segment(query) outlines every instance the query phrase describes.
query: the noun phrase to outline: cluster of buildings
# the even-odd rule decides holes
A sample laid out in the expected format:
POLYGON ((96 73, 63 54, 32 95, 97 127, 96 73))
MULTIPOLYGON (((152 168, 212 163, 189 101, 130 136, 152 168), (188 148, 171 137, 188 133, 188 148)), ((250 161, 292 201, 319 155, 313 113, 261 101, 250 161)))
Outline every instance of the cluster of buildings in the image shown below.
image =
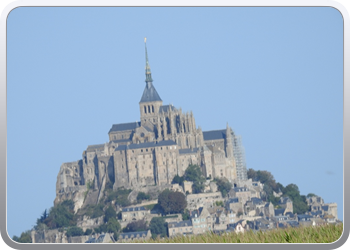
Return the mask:
MULTIPOLYGON (((173 190, 182 192, 186 195, 187 209, 190 213, 188 220, 182 220, 181 216, 167 219, 168 225, 168 236, 201 234, 211 231, 219 233, 228 231, 241 232, 248 230, 265 230, 305 224, 316 225, 324 223, 337 223, 337 207, 335 203, 325 204, 320 197, 307 198, 310 209, 309 213, 301 215, 294 214, 292 201, 286 197, 281 196, 277 208, 271 203, 262 200, 264 193, 262 184, 248 179, 244 153, 240 137, 236 135, 228 124, 224 129, 208 131, 202 131, 200 126, 196 127, 196 122, 192 111, 184 113, 181 108, 177 108, 172 105, 165 105, 154 87, 146 47, 146 85, 139 103, 140 121, 112 125, 108 133, 109 141, 103 144, 91 145, 83 152, 81 160, 62 164, 57 177, 55 205, 67 199, 74 201, 76 211, 88 204, 97 204, 102 197, 107 183, 112 184, 114 191, 122 187, 137 191, 145 188, 156 187, 161 191, 169 187, 173 190), (192 194, 192 182, 184 182, 182 186, 172 184, 172 180, 177 175, 182 177, 190 164, 198 165, 207 181, 204 193, 192 194), (224 177, 234 185, 226 197, 222 197, 213 179, 224 177)), ((142 206, 122 208, 121 226, 136 220, 143 220, 150 221, 153 217, 160 216, 142 206)), ((123 233, 119 235, 118 242, 151 238, 150 230, 141 232, 123 233)), ((86 243, 103 242, 110 241, 112 235, 103 233, 97 237, 91 238, 86 243)), ((86 219, 81 222, 81 228, 98 226, 103 221, 86 219)))
MULTIPOLYGON (((220 192, 211 192, 187 195, 187 208, 189 212, 189 218, 186 220, 182 220, 182 215, 171 219, 167 219, 168 225, 168 237, 172 237, 180 235, 196 235, 211 232, 219 234, 226 232, 230 232, 243 233, 248 230, 259 231, 270 230, 276 228, 282 228, 304 226, 314 226, 333 223, 337 223, 337 203, 325 203, 321 197, 315 196, 307 198, 307 201, 310 211, 304 214, 299 214, 293 213, 293 203, 290 198, 281 196, 278 205, 274 206, 272 203, 263 201, 261 197, 264 193, 262 184, 248 179, 243 187, 233 187, 229 193, 228 197, 222 197, 220 192)), ((150 221, 150 219, 160 215, 156 214, 152 215, 152 211, 148 210, 143 206, 123 208, 121 223, 128 223, 137 220, 143 220, 150 221)), ((141 234, 138 232, 123 234, 119 237, 119 242, 127 242, 136 239, 147 239, 152 236, 145 231, 141 234)))

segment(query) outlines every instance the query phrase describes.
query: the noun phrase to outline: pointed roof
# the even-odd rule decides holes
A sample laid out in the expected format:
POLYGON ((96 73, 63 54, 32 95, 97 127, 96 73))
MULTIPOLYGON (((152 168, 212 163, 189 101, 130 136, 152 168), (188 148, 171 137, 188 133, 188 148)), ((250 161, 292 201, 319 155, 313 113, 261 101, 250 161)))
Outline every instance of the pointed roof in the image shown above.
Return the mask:
POLYGON ((145 46, 146 64, 146 81, 145 79, 146 84, 140 103, 147 102, 162 101, 152 83, 153 81, 151 74, 151 70, 149 64, 147 50, 146 41, 146 37, 145 40, 145 46))

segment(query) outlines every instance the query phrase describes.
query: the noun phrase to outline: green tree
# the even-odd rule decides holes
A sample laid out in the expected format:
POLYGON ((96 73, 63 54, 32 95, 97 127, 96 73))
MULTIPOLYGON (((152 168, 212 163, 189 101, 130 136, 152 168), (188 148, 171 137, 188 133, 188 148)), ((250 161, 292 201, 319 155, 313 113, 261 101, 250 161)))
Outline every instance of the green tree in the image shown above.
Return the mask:
POLYGON ((316 197, 317 195, 313 193, 309 193, 309 195, 308 193, 306 197, 308 198, 312 197, 316 197))
POLYGON ((295 184, 288 184, 284 189, 284 191, 283 196, 287 196, 288 197, 292 200, 293 204, 293 212, 299 214, 303 214, 309 210, 309 208, 306 201, 306 196, 302 195, 300 195, 300 192, 298 186, 295 184))
POLYGON ((75 226, 68 228, 67 232, 66 233, 67 237, 81 236, 84 235, 84 230, 83 232, 82 228, 75 226))
POLYGON ((93 230, 89 228, 87 229, 86 230, 84 234, 85 235, 91 235, 93 231, 93 230))
POLYGON ((150 199, 150 195, 147 194, 143 192, 139 192, 137 196, 137 201, 140 202, 143 200, 149 200, 150 199))
POLYGON ((175 175, 172 181, 172 184, 177 184, 182 185, 184 180, 184 177, 182 176, 180 177, 179 175, 175 175))
POLYGON ((104 221, 105 223, 109 221, 110 218, 116 218, 117 214, 115 210, 114 210, 112 206, 108 206, 108 207, 105 212, 104 221))
POLYGON ((142 231, 146 231, 147 229, 147 224, 145 220, 136 220, 138 221, 134 221, 127 224, 127 225, 123 230, 123 232, 131 232, 142 231))
POLYGON ((12 239, 17 242, 22 243, 32 243, 31 233, 30 230, 28 230, 26 231, 21 233, 20 237, 15 236, 14 235, 12 239))
POLYGON ((186 170, 184 176, 184 180, 190 181, 194 182, 193 183, 192 189, 193 193, 202 193, 204 190, 204 183, 206 179, 205 179, 199 166, 190 164, 186 170))
POLYGON ((74 214, 74 202, 71 200, 66 200, 62 202, 51 208, 50 207, 49 213, 47 217, 44 221, 45 224, 51 229, 63 227, 74 226, 76 223, 76 217, 74 214))
POLYGON ((220 178, 215 178, 216 183, 219 190, 222 194, 223 197, 226 197, 228 193, 231 189, 232 188, 232 184, 224 177, 220 178))
POLYGON ((164 218, 160 217, 153 217, 151 221, 149 227, 150 230, 152 235, 152 237, 154 240, 157 236, 158 235, 161 237, 166 237, 167 235, 167 223, 166 223, 164 218))
POLYGON ((180 192, 178 192, 170 191, 169 189, 165 189, 158 197, 158 203, 164 212, 165 213, 182 213, 186 207, 187 205, 185 195, 180 192))

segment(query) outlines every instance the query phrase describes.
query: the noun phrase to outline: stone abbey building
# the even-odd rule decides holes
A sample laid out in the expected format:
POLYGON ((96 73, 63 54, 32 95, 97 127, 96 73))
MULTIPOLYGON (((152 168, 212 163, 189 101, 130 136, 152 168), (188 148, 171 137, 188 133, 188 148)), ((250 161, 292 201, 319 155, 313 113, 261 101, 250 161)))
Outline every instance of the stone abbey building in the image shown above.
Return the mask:
POLYGON ((175 175, 182 176, 189 164, 198 164, 206 178, 225 177, 231 182, 236 182, 247 179, 247 172, 244 161, 244 155, 240 143, 240 139, 227 124, 225 129, 210 131, 203 131, 197 127, 193 113, 185 113, 171 105, 165 105, 154 87, 147 55, 147 46, 146 51, 146 85, 139 103, 140 121, 113 125, 108 133, 109 143, 88 146, 83 153, 81 160, 75 162, 65 163, 61 166, 57 179, 56 188, 57 195, 55 203, 64 198, 70 198, 77 191, 84 191, 88 182, 92 183, 97 190, 103 189, 107 181, 113 182, 113 190, 119 187, 132 188, 147 186, 159 186, 170 184, 175 175))

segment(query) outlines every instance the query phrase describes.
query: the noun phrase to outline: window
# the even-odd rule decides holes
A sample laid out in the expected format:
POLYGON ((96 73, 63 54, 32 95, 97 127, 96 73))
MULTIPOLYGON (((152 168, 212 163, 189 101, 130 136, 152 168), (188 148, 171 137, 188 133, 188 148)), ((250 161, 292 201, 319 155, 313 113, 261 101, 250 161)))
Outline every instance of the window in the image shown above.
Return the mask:
POLYGON ((147 110, 145 105, 144 108, 144 113, 147 113, 147 110))

